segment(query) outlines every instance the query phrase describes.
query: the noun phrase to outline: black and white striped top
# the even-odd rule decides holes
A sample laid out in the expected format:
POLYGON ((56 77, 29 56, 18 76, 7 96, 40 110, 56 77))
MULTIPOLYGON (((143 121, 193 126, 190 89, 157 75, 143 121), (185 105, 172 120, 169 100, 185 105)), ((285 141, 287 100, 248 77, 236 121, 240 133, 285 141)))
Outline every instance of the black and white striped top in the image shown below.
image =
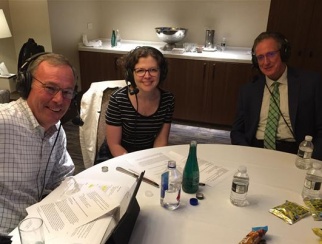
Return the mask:
POLYGON ((138 113, 133 106, 128 96, 128 87, 123 87, 111 95, 105 118, 107 124, 115 126, 122 126, 122 138, 121 145, 129 152, 151 148, 153 147, 154 141, 161 129, 164 123, 171 123, 174 110, 174 105, 175 103, 173 94, 164 90, 160 89, 161 95, 159 107, 155 113, 149 116, 144 116, 138 113))

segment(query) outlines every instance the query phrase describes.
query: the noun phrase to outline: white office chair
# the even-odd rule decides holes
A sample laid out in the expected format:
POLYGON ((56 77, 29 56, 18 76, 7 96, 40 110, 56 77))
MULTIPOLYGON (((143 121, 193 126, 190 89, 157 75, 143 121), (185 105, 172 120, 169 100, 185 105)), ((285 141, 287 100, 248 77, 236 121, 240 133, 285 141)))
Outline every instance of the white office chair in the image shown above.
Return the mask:
POLYGON ((84 93, 81 102, 80 112, 80 116, 84 123, 84 125, 80 127, 80 142, 83 159, 85 168, 88 168, 94 165, 95 160, 100 147, 105 139, 105 112, 108 105, 109 99, 112 93, 116 90, 126 85, 125 80, 118 80, 114 81, 104 81, 92 83, 88 91, 84 93))

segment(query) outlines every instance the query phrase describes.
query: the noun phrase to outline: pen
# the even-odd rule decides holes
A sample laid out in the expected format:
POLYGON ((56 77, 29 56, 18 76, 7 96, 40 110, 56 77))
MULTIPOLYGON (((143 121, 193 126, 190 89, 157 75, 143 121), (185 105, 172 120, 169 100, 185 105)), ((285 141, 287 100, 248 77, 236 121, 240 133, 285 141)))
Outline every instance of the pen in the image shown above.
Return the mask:
MULTIPOLYGON (((138 178, 139 176, 138 174, 132 171, 130 171, 121 167, 116 167, 116 170, 129 175, 133 177, 134 177, 138 178)), ((144 177, 143 177, 142 181, 143 181, 149 184, 158 188, 159 188, 159 184, 151 180, 144 177)))

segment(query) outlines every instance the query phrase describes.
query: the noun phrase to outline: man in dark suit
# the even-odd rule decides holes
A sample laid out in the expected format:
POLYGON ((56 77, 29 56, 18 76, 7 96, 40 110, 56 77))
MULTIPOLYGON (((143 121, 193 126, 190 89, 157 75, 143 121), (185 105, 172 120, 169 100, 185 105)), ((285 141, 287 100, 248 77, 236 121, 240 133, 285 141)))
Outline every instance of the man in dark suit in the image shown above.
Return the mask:
POLYGON ((243 86, 240 92, 236 118, 233 124, 230 136, 232 144, 237 145, 260 147, 264 147, 264 139, 265 129, 268 119, 268 114, 272 92, 271 85, 277 81, 280 95, 280 99, 278 109, 279 118, 277 123, 276 146, 276 150, 283 151, 296 154, 300 143, 308 135, 312 135, 314 147, 313 157, 322 161, 322 82, 319 74, 297 70, 287 66, 286 62, 290 55, 290 46, 286 38, 279 33, 273 32, 263 32, 255 39, 252 51, 252 60, 255 67, 259 69, 260 73, 252 82, 243 86))

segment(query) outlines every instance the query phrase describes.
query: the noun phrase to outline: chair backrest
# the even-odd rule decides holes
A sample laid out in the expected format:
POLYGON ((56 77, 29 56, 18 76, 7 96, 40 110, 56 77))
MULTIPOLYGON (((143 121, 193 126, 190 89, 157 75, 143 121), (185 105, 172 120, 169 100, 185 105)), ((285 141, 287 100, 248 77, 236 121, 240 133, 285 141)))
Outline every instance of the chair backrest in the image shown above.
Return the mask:
POLYGON ((120 88, 126 86, 125 80, 116 80, 114 81, 107 81, 95 82, 91 83, 89 90, 84 93, 81 100, 80 112, 80 116, 84 123, 84 125, 80 127, 79 134, 80 132, 80 142, 83 159, 85 168, 88 168, 94 165, 94 163, 101 145, 105 138, 106 125, 105 120, 105 114, 108 103, 111 95, 115 90, 120 88))
POLYGON ((10 91, 8 90, 0 90, 0 103, 9 103, 10 101, 10 91))
POLYGON ((103 93, 102 101, 101 106, 101 110, 97 112, 99 112, 100 113, 98 121, 97 134, 96 154, 96 158, 100 148, 104 141, 106 136, 106 124, 105 119, 106 109, 107 109, 111 94, 120 88, 107 88, 103 93))

